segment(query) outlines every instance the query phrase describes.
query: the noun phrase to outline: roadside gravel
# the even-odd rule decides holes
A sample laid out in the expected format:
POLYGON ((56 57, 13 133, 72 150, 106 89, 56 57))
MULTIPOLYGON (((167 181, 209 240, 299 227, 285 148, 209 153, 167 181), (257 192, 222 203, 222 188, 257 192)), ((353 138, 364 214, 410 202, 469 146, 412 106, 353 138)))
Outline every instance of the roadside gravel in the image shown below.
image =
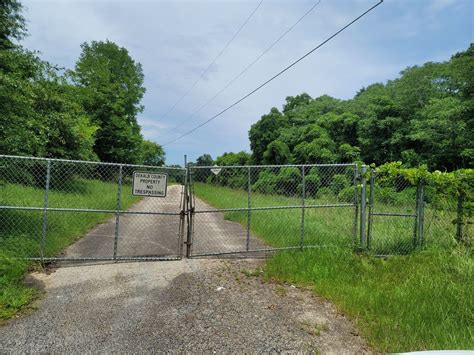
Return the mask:
POLYGON ((49 274, 32 274, 29 279, 45 288, 46 297, 37 303, 39 309, 31 315, 10 321, 0 328, 0 352, 49 352, 72 353, 97 352, 294 352, 350 353, 370 351, 362 338, 358 336, 351 323, 329 303, 313 296, 311 292, 286 285, 264 282, 257 271, 262 265, 262 260, 187 259, 173 262, 123 263, 113 264, 64 266, 49 274))

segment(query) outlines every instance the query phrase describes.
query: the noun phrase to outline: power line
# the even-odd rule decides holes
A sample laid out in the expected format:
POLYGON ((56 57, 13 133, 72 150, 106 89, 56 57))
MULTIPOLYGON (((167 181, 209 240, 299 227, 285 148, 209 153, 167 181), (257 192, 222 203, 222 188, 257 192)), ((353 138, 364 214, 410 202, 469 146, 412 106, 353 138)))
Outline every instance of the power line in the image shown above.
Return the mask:
POLYGON ((296 60, 266 81, 247 94, 230 105, 223 110, 197 126, 174 139, 169 141, 161 146, 165 146, 175 142, 180 139, 194 132, 208 123, 212 121, 220 116, 262 88, 275 79, 320 48, 353 24, 359 20, 367 14, 383 3, 383 0, 379 0, 379 2, 371 7, 360 15, 355 18, 337 31, 315 47, 301 57, 296 60))
POLYGON ((176 130, 193 117, 198 113, 222 93, 237 80, 254 65, 269 51, 289 33, 310 13, 317 7, 322 0, 318 0, 292 25, 284 32, 269 46, 258 56, 251 62, 235 77, 231 80, 219 91, 196 110, 183 120, 178 123, 178 124, 169 130, 173 131, 176 130))
POLYGON ((260 0, 260 1, 253 11, 249 15, 232 37, 224 46, 221 50, 206 68, 200 75, 187 91, 172 105, 172 107, 160 118, 163 119, 168 116, 168 114, 172 112, 176 107, 194 88, 197 84, 204 76, 221 56, 243 29, 259 8, 264 0, 260 0))

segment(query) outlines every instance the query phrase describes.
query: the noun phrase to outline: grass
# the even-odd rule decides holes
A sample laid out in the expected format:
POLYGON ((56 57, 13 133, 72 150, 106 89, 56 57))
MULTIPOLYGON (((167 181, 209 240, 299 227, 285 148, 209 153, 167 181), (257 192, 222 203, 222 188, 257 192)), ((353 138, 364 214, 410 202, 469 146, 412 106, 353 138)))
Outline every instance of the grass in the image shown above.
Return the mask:
MULTIPOLYGON (((303 245, 349 246, 354 242, 354 222, 355 212, 353 207, 343 207, 339 208, 314 208, 305 210, 305 231, 303 245)), ((266 243, 275 247, 300 246, 301 240, 301 208, 264 211, 251 211, 251 231, 266 243)), ((374 216, 373 222, 371 247, 374 254, 379 255, 407 254, 413 250, 414 218, 400 217, 388 217, 374 216)), ((425 226, 425 238, 426 244, 434 244, 444 248, 452 248, 454 239, 455 227, 452 223, 455 218, 455 213, 448 211, 440 211, 427 207, 424 214, 425 226)), ((194 188, 196 194, 207 203, 218 208, 248 208, 248 197, 246 191, 200 183, 195 183, 194 188)), ((301 198, 276 195, 267 195, 251 192, 252 207, 283 206, 301 206, 301 198)), ((398 206, 376 203, 377 212, 406 213, 414 213, 414 205, 398 206)), ((320 204, 343 204, 348 202, 339 200, 335 195, 326 195, 318 199, 310 198, 305 199, 305 205, 320 204)), ((247 225, 247 211, 225 213, 225 219, 247 225)))
MULTIPOLYGON (((37 267, 37 264, 18 259, 24 257, 39 257, 42 225, 42 211, 0 210, 0 319, 9 319, 31 302, 37 294, 35 290, 27 287, 22 284, 23 275, 30 269, 37 267)), ((112 217, 110 213, 99 213, 49 212, 47 216, 47 236, 45 244, 45 256, 55 256, 79 238, 96 225, 112 217)), ((95 180, 78 180, 66 189, 58 190, 52 189, 49 194, 49 207, 87 208, 96 209, 116 209, 117 184, 95 180)), ((14 184, 6 183, 1 186, 1 205, 13 205, 41 207, 44 199, 44 189, 14 184)), ((124 193, 121 202, 122 208, 126 209, 141 198, 124 193)))
MULTIPOLYGON (((269 259, 265 268, 265 276, 270 279, 313 287, 316 293, 325 297, 353 319, 361 333, 375 350, 386 352, 411 351, 429 349, 474 349, 474 289, 473 276, 474 264, 472 255, 467 248, 453 245, 452 240, 454 226, 442 221, 453 219, 451 214, 445 211, 425 210, 427 247, 411 252, 407 255, 390 257, 386 259, 355 253, 347 246, 351 240, 354 211, 349 208, 308 210, 305 219, 305 243, 330 243, 334 247, 281 252, 269 259), (446 216, 440 220, 439 215, 446 216)), ((271 246, 298 245, 300 238, 301 209, 252 213, 251 231, 271 246)), ((410 245, 412 239, 413 223, 411 219, 378 217, 374 222, 374 238, 382 250, 392 251, 400 247, 397 242, 402 241, 401 246, 410 245)), ((243 191, 197 183, 195 189, 196 195, 215 207, 224 208, 247 207, 247 194, 243 191)), ((294 198, 253 194, 253 204, 261 206, 291 205, 298 201, 294 198)), ((225 213, 226 218, 246 225, 247 213, 225 213)), ((399 207, 390 211, 402 211, 408 209, 399 207)), ((379 205, 382 211, 391 208, 379 205)))

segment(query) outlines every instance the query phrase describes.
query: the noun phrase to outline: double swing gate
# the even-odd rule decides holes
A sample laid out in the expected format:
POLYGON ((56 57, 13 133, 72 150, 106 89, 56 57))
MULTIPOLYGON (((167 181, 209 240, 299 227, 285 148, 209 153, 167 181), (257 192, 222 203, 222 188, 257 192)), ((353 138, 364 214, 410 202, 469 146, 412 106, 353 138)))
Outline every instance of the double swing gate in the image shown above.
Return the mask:
POLYGON ((0 155, 0 259, 13 258, 46 261, 140 260, 175 260, 184 257, 231 254, 246 255, 284 249, 343 247, 367 250, 377 255, 406 254, 427 243, 449 244, 455 239, 460 240, 472 232, 472 216, 465 214, 470 203, 462 196, 452 196, 420 183, 413 185, 400 176, 395 178, 351 164, 280 165, 252 166, 199 166, 188 164, 185 168, 64 160, 0 155))

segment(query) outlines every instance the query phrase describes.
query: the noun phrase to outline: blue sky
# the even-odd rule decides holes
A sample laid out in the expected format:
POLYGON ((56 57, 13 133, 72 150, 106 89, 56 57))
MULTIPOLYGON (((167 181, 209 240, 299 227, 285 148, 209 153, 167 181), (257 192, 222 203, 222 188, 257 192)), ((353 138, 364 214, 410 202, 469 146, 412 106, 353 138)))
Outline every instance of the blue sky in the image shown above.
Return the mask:
MULTIPOLYGON (((162 144, 176 137, 212 116, 248 92, 320 42, 378 0, 324 0, 280 42, 230 87, 178 129, 173 129, 178 123, 185 119, 222 88, 312 6, 314 1, 285 1, 265 0, 242 31, 196 86, 168 116, 163 116, 194 82, 240 26, 259 1, 182 1, 64 0, 60 1, 24 0, 30 35, 21 43, 27 48, 40 51, 43 59, 67 68, 72 68, 80 53, 80 44, 85 41, 109 39, 128 49, 132 57, 144 66, 146 93, 143 100, 145 110, 138 117, 145 137, 162 144)), ((274 106, 280 108, 286 96, 307 92, 314 97, 325 94, 344 99, 352 97, 358 89, 374 82, 382 82, 397 77, 398 73, 407 66, 426 62, 447 60, 453 53, 465 49, 474 39, 474 0, 385 0, 383 4, 348 30, 263 89, 200 130, 166 147, 167 163, 182 163, 184 153, 192 160, 206 152, 215 157, 227 151, 249 150, 248 133, 249 127, 274 106)))

